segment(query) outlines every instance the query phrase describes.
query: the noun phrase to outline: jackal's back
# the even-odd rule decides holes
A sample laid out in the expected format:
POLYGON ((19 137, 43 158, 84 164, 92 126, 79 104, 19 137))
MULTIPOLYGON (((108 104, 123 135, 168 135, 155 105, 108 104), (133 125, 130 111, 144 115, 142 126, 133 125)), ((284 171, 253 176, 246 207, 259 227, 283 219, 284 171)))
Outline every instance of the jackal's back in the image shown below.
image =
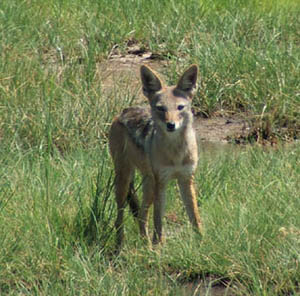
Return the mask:
POLYGON ((125 126, 131 139, 140 149, 145 150, 147 140, 150 139, 154 131, 154 125, 153 120, 151 116, 150 109, 145 107, 131 107, 123 110, 122 114, 118 118, 119 123, 125 126))

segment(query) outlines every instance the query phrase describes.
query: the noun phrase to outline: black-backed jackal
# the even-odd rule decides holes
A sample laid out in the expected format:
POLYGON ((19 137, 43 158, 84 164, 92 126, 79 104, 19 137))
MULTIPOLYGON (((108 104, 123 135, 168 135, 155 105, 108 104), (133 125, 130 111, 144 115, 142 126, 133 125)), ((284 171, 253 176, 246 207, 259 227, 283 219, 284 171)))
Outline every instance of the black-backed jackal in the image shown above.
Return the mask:
POLYGON ((193 127, 193 115, 191 111, 191 102, 196 85, 197 75, 198 70, 196 64, 189 67, 180 78, 176 86, 164 86, 159 77, 148 67, 143 65, 140 70, 144 94, 148 99, 151 108, 133 107, 123 110, 122 114, 114 119, 109 136, 109 145, 115 168, 115 192, 118 211, 115 225, 117 232, 117 247, 121 246, 124 234, 123 219, 124 209, 128 203, 133 214, 138 218, 141 235, 147 238, 147 229, 148 213, 150 206, 154 203, 154 231, 153 240, 154 244, 161 242, 162 236, 162 220, 165 198, 164 193, 168 181, 173 178, 177 179, 183 201, 190 221, 197 231, 201 232, 201 224, 194 185, 194 173, 197 167, 198 155, 196 137, 193 127), (133 186, 135 168, 141 172, 143 179, 143 198, 140 207, 138 201, 133 186))

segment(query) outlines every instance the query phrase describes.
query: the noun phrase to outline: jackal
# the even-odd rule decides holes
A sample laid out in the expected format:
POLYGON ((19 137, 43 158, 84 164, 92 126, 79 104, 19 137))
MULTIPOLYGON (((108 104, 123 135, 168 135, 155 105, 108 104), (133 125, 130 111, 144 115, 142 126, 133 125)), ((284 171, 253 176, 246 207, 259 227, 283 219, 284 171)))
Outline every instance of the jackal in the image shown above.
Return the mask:
POLYGON ((138 219, 141 236, 147 237, 148 212, 151 205, 154 204, 154 227, 153 244, 159 243, 162 239, 162 220, 165 198, 164 193, 168 181, 173 178, 177 179, 183 201, 190 221, 196 230, 201 234, 201 221, 199 216, 194 183, 194 175, 197 165, 198 157, 196 137, 193 127, 193 115, 191 109, 191 102, 196 86, 198 67, 194 65, 190 66, 181 77, 176 86, 164 86, 160 78, 149 67, 142 65, 140 71, 143 89, 143 93, 148 99, 150 108, 134 107, 125 109, 113 122, 110 130, 109 139, 110 152, 114 163, 115 173, 115 190, 118 213, 115 225, 117 232, 117 247, 121 246, 124 234, 123 223, 124 209, 128 203, 133 214, 138 219), (135 169, 139 170, 142 175, 143 199, 140 207, 134 190, 133 181, 135 169))

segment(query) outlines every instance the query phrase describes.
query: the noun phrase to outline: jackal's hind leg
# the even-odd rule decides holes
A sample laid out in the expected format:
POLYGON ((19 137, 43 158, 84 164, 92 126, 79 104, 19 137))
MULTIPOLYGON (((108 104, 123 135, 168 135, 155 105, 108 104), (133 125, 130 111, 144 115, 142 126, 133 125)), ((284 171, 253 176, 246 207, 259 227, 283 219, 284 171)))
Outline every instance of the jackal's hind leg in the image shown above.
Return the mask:
POLYGON ((134 217, 134 218, 138 218, 140 209, 139 208, 139 204, 138 199, 134 186, 134 176, 133 176, 129 186, 129 190, 128 193, 127 198, 130 208, 131 211, 134 217))
POLYGON ((115 187, 115 191, 117 206, 117 218, 115 223, 115 227, 117 232, 117 238, 116 240, 117 248, 121 247, 124 236, 124 226, 123 224, 124 210, 127 204, 127 198, 129 194, 129 189, 130 183, 132 179, 132 169, 131 171, 129 166, 123 166, 122 169, 120 167, 116 169, 115 187))

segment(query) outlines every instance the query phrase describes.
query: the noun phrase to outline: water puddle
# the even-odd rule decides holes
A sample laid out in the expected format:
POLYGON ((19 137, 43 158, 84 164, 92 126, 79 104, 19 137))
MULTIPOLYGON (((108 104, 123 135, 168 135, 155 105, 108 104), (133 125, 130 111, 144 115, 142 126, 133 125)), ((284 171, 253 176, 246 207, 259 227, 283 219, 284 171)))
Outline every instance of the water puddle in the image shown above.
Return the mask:
POLYGON ((181 289, 180 291, 180 295, 187 296, 192 296, 190 295, 197 296, 231 296, 238 295, 234 291, 234 289, 229 286, 227 287, 224 285, 220 284, 216 284, 212 281, 204 280, 200 279, 193 282, 184 284, 181 289))
POLYGON ((223 153, 231 153, 235 151, 239 151, 241 148, 240 146, 226 142, 219 142, 203 141, 199 140, 201 141, 198 141, 198 150, 200 155, 209 156, 211 157, 216 156, 223 153))

